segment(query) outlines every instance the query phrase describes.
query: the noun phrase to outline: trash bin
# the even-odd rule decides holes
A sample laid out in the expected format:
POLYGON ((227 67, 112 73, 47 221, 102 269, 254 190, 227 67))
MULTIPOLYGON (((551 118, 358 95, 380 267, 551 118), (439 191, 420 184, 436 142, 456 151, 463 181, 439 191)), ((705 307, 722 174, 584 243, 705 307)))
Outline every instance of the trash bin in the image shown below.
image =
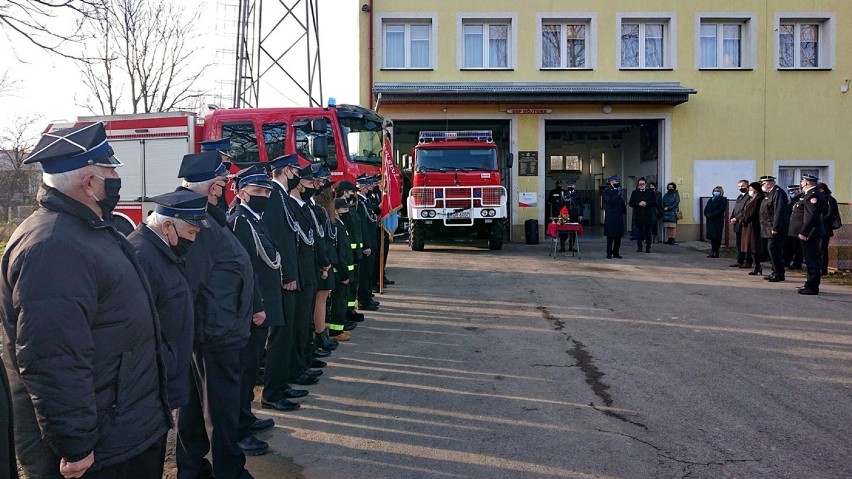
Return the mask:
POLYGON ((539 234, 538 219, 529 219, 525 221, 525 234, 526 244, 539 244, 539 234))

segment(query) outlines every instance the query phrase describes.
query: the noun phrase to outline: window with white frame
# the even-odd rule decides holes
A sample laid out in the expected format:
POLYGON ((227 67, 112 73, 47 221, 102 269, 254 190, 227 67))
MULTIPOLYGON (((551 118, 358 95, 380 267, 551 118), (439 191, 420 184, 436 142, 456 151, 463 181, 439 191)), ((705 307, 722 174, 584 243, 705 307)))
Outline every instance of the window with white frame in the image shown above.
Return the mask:
POLYGON ((434 68, 431 64, 432 52, 432 24, 428 22, 410 22, 390 20, 383 24, 383 34, 384 68, 393 69, 425 69, 434 68))
POLYGON ((463 26, 463 68, 499 69, 510 67, 511 49, 511 24, 506 21, 485 22, 475 21, 464 21, 463 26))
POLYGON ((541 26, 541 68, 566 69, 576 68, 580 69, 591 68, 589 57, 589 43, 592 37, 591 27, 588 21, 581 21, 559 22, 551 20, 544 20, 541 26))
POLYGON ((783 167, 779 167, 777 184, 783 188, 785 188, 789 185, 795 185, 800 183, 802 176, 807 174, 815 176, 818 178, 826 178, 827 169, 823 167, 813 166, 804 166, 800 167, 794 166, 785 166, 783 167))
POLYGON ((810 20, 795 20, 781 19, 778 30, 778 50, 779 54, 778 63, 780 69, 796 69, 823 68, 827 63, 822 54, 827 49, 826 42, 827 38, 825 25, 826 21, 810 20))
POLYGON ((702 22, 700 26, 700 68, 710 69, 715 68, 743 68, 743 37, 745 25, 741 22, 726 22, 720 23, 712 22, 702 22))
POLYGON ((670 68, 671 62, 670 58, 672 54, 670 46, 670 22, 665 19, 622 19, 620 26, 620 67, 624 69, 641 69, 670 68))

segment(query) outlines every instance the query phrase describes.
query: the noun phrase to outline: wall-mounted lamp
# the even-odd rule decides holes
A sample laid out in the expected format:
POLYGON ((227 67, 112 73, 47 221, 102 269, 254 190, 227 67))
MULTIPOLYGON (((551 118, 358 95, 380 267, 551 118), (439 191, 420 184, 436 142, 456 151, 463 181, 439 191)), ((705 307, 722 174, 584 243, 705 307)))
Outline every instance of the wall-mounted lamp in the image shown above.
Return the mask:
POLYGON ((364 12, 370 12, 371 10, 370 5, 368 4, 363 4, 361 7, 361 11, 364 12))
POLYGON ((613 110, 612 106, 610 105, 604 105, 602 109, 603 113, 606 114, 611 114, 613 110))
POLYGON ((852 79, 847 79, 841 84, 840 89, 840 93, 844 94, 848 92, 850 88, 850 82, 852 82, 852 79))

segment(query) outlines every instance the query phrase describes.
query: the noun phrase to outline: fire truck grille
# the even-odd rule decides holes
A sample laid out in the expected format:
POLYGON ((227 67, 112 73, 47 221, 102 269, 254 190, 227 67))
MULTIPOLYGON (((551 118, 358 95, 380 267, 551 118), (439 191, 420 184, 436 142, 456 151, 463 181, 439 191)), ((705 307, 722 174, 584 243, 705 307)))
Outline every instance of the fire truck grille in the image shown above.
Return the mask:
POLYGON ((415 188, 417 189, 412 189, 411 194, 413 198, 413 202, 415 206, 433 206, 435 203, 435 190, 431 188, 415 188))
POLYGON ((504 193, 503 187, 482 187, 482 206, 497 206, 501 205, 502 201, 501 200, 504 193))
POLYGON ((471 188, 455 188, 449 187, 445 189, 446 199, 446 208, 463 208, 471 206, 471 195, 472 191, 471 188))

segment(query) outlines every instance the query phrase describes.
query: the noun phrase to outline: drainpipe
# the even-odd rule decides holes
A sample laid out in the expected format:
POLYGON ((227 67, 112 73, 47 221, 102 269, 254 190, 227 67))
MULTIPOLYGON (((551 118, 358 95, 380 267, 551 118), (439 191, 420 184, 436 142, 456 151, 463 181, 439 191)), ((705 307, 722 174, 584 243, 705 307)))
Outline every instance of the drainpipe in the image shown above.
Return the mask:
MULTIPOLYGON (((367 106, 372 102, 372 90, 374 86, 373 72, 374 66, 374 21, 373 4, 374 0, 369 0, 368 9, 369 26, 368 29, 369 33, 368 44, 368 62, 369 68, 368 75, 368 85, 367 106)), ((376 105, 378 109, 378 102, 376 105)))

